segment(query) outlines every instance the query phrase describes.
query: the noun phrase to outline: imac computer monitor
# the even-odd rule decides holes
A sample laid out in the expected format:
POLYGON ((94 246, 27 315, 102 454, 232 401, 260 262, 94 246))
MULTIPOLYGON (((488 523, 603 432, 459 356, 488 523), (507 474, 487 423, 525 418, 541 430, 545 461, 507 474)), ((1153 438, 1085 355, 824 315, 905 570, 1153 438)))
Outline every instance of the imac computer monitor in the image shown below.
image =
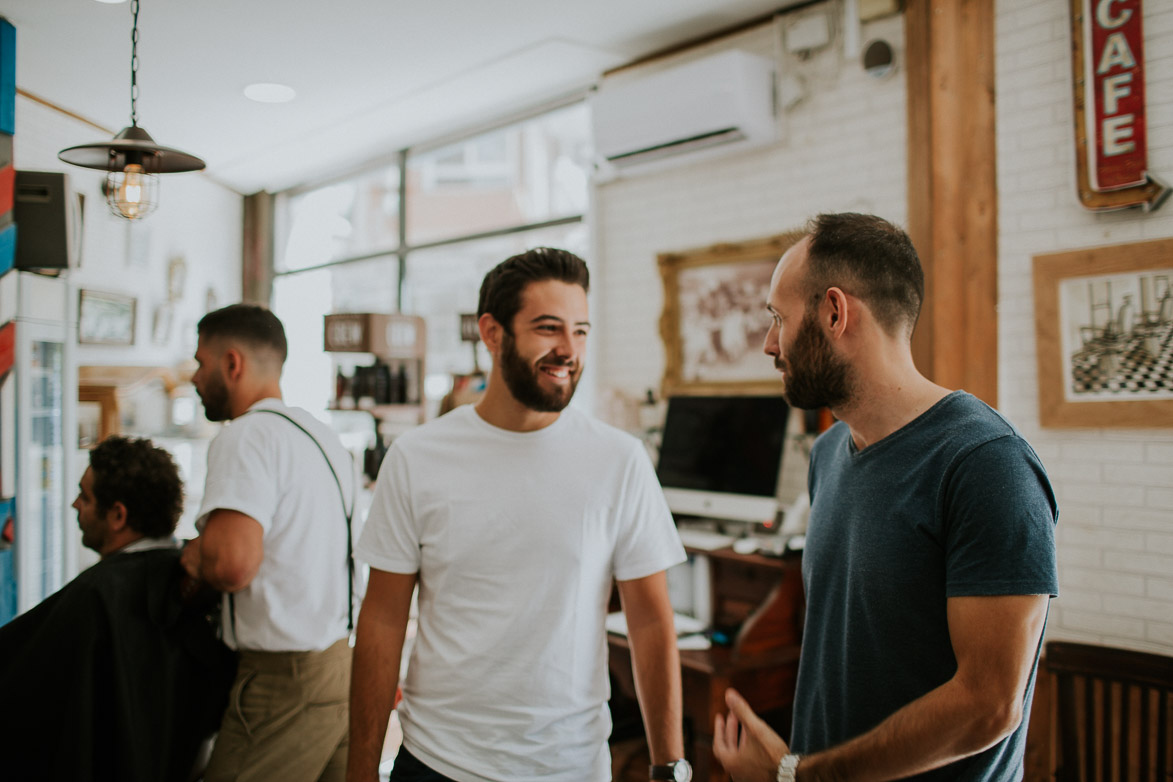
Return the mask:
POLYGON ((657 473, 669 506, 674 514, 753 523, 773 524, 778 510, 777 493, 789 408, 781 395, 771 396, 678 396, 669 398, 658 461, 657 473))

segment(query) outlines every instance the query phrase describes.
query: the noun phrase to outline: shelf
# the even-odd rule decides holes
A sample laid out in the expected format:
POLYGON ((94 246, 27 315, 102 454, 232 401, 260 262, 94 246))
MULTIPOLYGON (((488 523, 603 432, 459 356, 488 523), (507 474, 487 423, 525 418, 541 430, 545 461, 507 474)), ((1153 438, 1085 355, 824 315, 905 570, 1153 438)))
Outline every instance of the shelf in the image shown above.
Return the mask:
POLYGON ((423 408, 422 404, 408 404, 382 404, 373 406, 344 408, 332 406, 327 409, 333 412, 365 412, 380 420, 403 421, 417 422, 423 408))

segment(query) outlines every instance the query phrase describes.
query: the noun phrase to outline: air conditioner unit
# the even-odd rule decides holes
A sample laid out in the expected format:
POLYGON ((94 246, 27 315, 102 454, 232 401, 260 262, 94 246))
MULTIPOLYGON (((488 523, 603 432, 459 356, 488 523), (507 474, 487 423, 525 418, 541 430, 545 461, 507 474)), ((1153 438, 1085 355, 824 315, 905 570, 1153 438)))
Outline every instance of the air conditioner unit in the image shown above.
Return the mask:
POLYGON ((776 139, 773 61, 741 50, 730 50, 641 77, 604 81, 591 99, 592 121, 600 178, 606 179, 617 174, 641 172, 706 157, 718 152, 767 144, 776 139))

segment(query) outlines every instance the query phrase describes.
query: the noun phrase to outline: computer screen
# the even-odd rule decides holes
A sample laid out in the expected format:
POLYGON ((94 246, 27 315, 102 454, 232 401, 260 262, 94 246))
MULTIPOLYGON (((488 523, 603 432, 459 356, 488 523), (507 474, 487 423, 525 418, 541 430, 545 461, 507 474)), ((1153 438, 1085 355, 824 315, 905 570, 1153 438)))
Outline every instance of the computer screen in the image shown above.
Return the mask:
POLYGON ((773 523, 777 512, 777 492, 789 411, 784 398, 778 396, 677 396, 669 398, 659 454, 657 474, 673 513, 756 523, 773 523))

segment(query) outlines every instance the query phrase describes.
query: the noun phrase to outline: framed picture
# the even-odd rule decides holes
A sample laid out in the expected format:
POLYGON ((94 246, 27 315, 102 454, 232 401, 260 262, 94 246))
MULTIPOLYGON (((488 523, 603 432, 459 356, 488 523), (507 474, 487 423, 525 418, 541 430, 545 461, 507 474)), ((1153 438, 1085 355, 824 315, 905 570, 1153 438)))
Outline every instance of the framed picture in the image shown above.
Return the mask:
POLYGON ((134 345, 136 306, 134 297, 82 289, 79 293, 78 332, 78 341, 85 344, 134 345))
POLYGON ((1173 427, 1173 238, 1154 241, 1035 256, 1033 262, 1039 384, 1040 423, 1046 427, 1173 427))
POLYGON ((170 301, 156 306, 153 314, 152 327, 152 343, 161 346, 167 345, 170 341, 172 329, 173 313, 173 306, 170 301))
POLYGON ((762 352, 763 342, 771 322, 765 307, 772 273, 781 255, 804 235, 796 231, 762 239, 683 252, 659 254, 658 261, 664 287, 664 307, 660 325, 666 360, 662 394, 756 394, 781 393, 780 379, 769 357, 762 352))
POLYGON ((185 260, 182 256, 175 256, 169 261, 167 269, 167 281, 168 301, 177 301, 182 299, 184 294, 187 274, 187 268, 185 260))

